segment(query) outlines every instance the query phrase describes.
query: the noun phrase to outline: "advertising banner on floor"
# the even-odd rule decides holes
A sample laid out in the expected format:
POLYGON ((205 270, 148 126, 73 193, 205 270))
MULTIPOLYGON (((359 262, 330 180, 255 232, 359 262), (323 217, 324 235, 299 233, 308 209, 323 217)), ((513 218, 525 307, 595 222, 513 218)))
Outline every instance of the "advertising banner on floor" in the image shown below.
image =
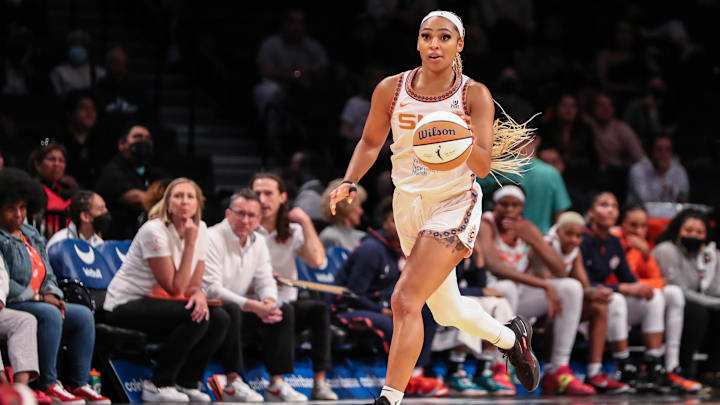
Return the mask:
MULTIPOLYGON (((346 358, 334 362, 333 369, 327 372, 326 378, 330 386, 338 395, 340 399, 371 399, 378 395, 383 385, 386 368, 385 359, 362 358, 346 358)), ((154 365, 150 360, 128 360, 112 359, 110 363, 130 403, 142 403, 142 385, 144 380, 152 376, 154 365)), ((313 386, 313 378, 312 361, 307 356, 296 359, 294 373, 284 375, 284 380, 296 390, 310 398, 310 393, 313 386)), ((201 389, 210 395, 213 401, 217 401, 225 383, 223 367, 218 363, 210 363, 205 372, 201 389)), ((264 395, 270 378, 261 362, 255 361, 247 361, 244 378, 248 385, 259 393, 264 395)))

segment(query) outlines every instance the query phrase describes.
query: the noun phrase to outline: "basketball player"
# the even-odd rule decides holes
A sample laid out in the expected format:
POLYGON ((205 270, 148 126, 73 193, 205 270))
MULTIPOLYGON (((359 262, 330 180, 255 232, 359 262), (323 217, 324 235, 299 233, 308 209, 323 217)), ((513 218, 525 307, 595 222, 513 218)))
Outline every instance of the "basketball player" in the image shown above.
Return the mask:
POLYGON ((475 301, 460 295, 454 269, 461 260, 471 254, 479 228, 481 213, 481 190, 475 182, 475 176, 485 177, 492 171, 511 171, 523 162, 517 153, 505 154, 517 148, 502 148, 522 143, 527 137, 527 131, 521 127, 513 127, 511 131, 494 133, 494 111, 493 100, 487 88, 463 75, 459 53, 463 50, 465 30, 459 16, 447 11, 433 11, 422 19, 417 40, 417 47, 422 63, 416 69, 385 78, 375 89, 362 137, 355 149, 342 184, 331 193, 331 212, 338 201, 355 198, 357 183, 376 160, 391 128, 393 133, 392 177, 395 186, 394 201, 395 222, 407 263, 394 290, 391 300, 394 328, 389 355, 385 384, 375 405, 397 405, 401 399, 422 346, 423 326, 420 310, 426 302, 438 324, 452 326, 487 340, 500 348, 514 366, 520 381, 526 389, 533 390, 539 382, 539 365, 531 349, 532 328, 523 317, 516 317, 505 326, 494 319, 475 301), (423 165, 415 156, 412 148, 414 129, 422 116, 439 110, 461 113, 471 126, 475 137, 467 162, 450 171, 434 171, 423 165))

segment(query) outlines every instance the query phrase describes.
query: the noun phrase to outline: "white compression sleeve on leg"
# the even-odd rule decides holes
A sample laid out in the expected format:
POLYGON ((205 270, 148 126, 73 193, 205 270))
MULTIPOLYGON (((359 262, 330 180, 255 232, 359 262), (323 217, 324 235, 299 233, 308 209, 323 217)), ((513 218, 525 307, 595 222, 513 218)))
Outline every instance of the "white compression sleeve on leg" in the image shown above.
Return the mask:
POLYGON ((573 278, 551 279, 562 302, 562 310, 558 316, 554 319, 553 334, 553 345, 551 358, 551 362, 554 370, 569 363, 571 353, 581 316, 583 296, 583 291, 582 284, 573 278))
POLYGON ((514 332, 489 315, 477 301, 460 295, 454 269, 433 294, 428 298, 427 303, 437 323, 444 326, 453 326, 465 332, 486 340, 499 347, 506 349, 511 348, 516 340, 514 332))
POLYGON ((672 371, 679 366, 679 357, 680 345, 684 321, 684 313, 685 301, 683 292, 681 288, 675 285, 666 285, 663 290, 666 305, 665 312, 665 343, 666 347, 665 354, 665 365, 668 372, 672 371))

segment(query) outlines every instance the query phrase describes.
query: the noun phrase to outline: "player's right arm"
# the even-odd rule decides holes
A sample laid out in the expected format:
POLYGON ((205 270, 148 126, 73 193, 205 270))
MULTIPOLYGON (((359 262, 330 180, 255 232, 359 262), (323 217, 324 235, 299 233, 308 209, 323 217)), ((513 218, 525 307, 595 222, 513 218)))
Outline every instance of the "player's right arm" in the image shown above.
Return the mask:
MULTIPOLYGON (((390 107, 394 91, 399 75, 395 75, 386 78, 377 85, 372 95, 370 111, 366 120, 362 136, 355 149, 343 179, 356 183, 363 177, 374 163, 387 138, 390 128, 390 107)), ((334 190, 331 194, 331 211, 334 212, 335 204, 345 198, 351 200, 355 195, 349 195, 352 184, 344 183, 334 190)))

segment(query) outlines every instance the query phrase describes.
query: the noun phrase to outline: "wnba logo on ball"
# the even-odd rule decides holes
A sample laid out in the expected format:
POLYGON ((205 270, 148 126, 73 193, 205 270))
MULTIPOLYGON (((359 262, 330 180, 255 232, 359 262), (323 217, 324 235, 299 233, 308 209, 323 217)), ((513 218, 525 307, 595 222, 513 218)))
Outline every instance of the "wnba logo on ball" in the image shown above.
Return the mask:
POLYGON ((445 136, 452 135, 456 135, 455 129, 447 128, 441 130, 436 127, 431 127, 426 129, 418 131, 417 134, 419 140, 423 140, 430 137, 445 135, 445 136))

